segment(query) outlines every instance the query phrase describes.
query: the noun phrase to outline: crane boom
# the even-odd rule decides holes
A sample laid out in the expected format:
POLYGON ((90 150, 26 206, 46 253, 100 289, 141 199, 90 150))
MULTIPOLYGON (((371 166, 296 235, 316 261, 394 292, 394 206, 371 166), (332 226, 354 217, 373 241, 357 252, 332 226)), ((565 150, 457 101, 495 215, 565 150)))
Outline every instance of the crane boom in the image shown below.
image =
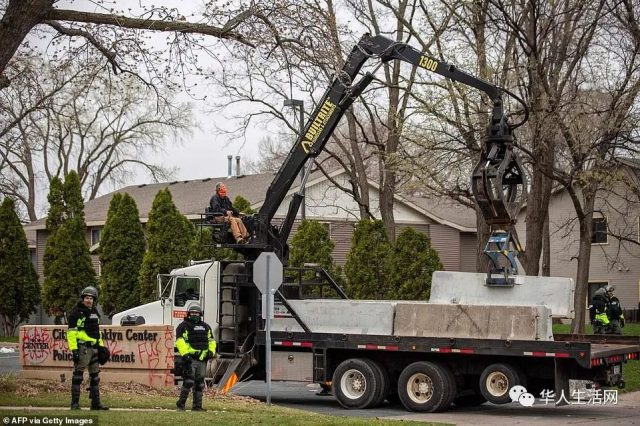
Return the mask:
POLYGON ((471 180, 473 194, 485 220, 494 233, 489 241, 498 244, 484 249, 493 265, 489 274, 496 273, 510 274, 518 272, 514 256, 506 256, 505 250, 516 254, 520 250, 517 239, 511 231, 526 194, 526 178, 517 156, 513 150, 513 136, 504 111, 501 96, 502 92, 497 86, 459 69, 454 65, 434 58, 405 43, 395 41, 381 35, 373 36, 365 34, 350 52, 342 69, 335 77, 306 123, 303 133, 299 135, 269 187, 259 212, 245 221, 252 232, 251 244, 241 250, 249 259, 266 250, 273 251, 286 263, 288 255, 286 242, 302 200, 302 195, 294 194, 287 215, 281 226, 277 228, 271 224, 272 219, 307 161, 321 153, 344 113, 371 82, 374 76, 368 72, 355 82, 362 67, 368 60, 375 58, 383 63, 393 60, 401 60, 484 92, 493 104, 491 116, 479 161, 474 169, 471 180), (500 264, 505 259, 508 265, 500 264))

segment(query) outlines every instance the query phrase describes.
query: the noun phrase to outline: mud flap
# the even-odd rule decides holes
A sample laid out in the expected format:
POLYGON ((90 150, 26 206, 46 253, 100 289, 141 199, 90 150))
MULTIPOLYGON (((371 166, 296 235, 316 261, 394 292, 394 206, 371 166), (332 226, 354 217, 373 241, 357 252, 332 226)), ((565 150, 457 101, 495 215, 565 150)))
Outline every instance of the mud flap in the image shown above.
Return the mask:
POLYGON ((228 393, 231 388, 238 382, 255 362, 250 353, 246 353, 242 357, 231 360, 227 367, 225 372, 217 385, 217 390, 224 394, 228 393))

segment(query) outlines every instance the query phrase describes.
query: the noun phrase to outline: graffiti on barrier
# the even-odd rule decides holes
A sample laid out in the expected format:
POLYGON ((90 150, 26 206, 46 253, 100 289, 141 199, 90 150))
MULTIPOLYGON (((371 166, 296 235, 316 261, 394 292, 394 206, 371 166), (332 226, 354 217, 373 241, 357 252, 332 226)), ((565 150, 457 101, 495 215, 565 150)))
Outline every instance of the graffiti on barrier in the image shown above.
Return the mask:
MULTIPOLYGON (((160 370, 167 370, 173 368, 173 352, 174 342, 173 327, 167 326, 126 327, 122 326, 101 326, 101 330, 104 341, 111 354, 109 361, 102 369, 115 368, 126 368, 160 370)), ((67 342, 67 329, 59 326, 22 326, 20 334, 20 353, 23 366, 72 366, 72 355, 67 342)))

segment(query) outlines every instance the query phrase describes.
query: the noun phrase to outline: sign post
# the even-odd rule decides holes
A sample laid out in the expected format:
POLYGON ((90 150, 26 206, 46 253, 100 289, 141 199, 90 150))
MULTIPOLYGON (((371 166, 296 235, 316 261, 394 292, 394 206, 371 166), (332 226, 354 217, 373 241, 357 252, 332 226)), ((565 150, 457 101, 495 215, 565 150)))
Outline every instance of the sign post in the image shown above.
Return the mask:
POLYGON ((264 252, 259 255, 254 264, 253 269, 253 280, 262 295, 262 307, 263 317, 266 323, 265 332, 265 342, 266 350, 265 355, 267 390, 267 404, 270 405, 271 401, 271 320, 273 317, 273 308, 274 294, 283 282, 283 265, 279 258, 272 252, 264 252))

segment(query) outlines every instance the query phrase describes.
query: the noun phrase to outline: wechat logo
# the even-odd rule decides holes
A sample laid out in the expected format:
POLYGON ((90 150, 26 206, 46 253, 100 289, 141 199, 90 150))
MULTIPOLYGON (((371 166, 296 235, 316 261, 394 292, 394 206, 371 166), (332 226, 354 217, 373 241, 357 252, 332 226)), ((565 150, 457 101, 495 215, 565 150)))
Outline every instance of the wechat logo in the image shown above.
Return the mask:
POLYGON ((529 393, 525 387, 520 385, 516 385, 510 389, 509 394, 510 397, 513 402, 519 402, 522 406, 529 407, 533 406, 535 402, 535 397, 530 393, 529 393))

